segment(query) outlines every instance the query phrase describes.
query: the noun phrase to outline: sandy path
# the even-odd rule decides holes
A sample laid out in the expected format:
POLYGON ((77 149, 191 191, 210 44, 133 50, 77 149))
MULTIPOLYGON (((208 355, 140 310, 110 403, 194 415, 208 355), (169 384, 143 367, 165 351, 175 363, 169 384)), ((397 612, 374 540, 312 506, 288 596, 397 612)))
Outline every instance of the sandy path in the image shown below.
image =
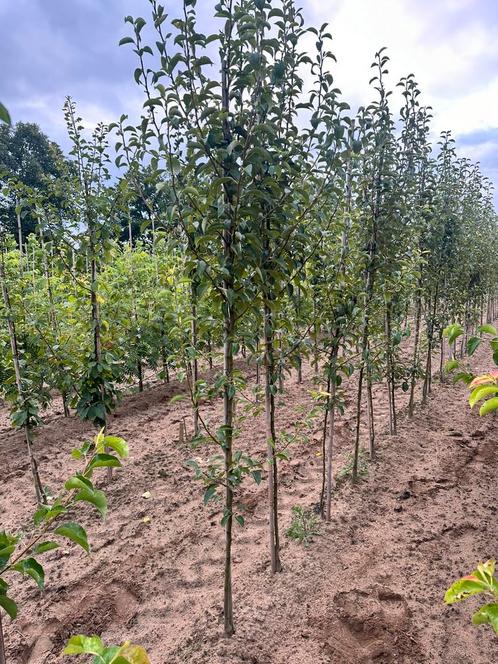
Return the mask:
MULTIPOLYGON (((244 529, 237 528, 234 550, 234 595, 237 633, 231 641, 224 640, 221 626, 223 537, 217 505, 202 506, 202 487, 193 482, 184 461, 193 456, 209 456, 213 449, 191 450, 177 441, 178 422, 188 409, 184 402, 170 406, 169 398, 182 387, 174 383, 167 387, 159 385, 142 394, 126 397, 110 427, 129 441, 133 454, 108 491, 110 512, 104 524, 89 513, 84 517, 94 549, 90 558, 72 548, 46 554, 47 590, 43 595, 26 582, 18 585, 22 608, 17 622, 5 626, 10 663, 59 664, 61 647, 70 633, 101 633, 110 643, 130 638, 148 647, 153 664, 204 663, 304 664, 431 663, 487 664, 497 660, 498 642, 487 629, 474 629, 469 623, 471 607, 445 608, 440 597, 452 580, 471 569, 476 561, 498 553, 497 485, 498 438, 494 418, 483 420, 467 409, 465 387, 437 386, 430 401, 410 422, 402 415, 398 437, 379 436, 379 456, 357 488, 344 483, 334 496, 333 521, 307 550, 282 537, 284 572, 274 578, 269 574, 266 529, 266 487, 246 484, 242 498, 249 508, 244 529), (150 490, 150 500, 140 497, 150 490)), ((3 429, 0 433, 0 511, 2 528, 27 521, 32 507, 32 491, 20 436, 3 429)), ((318 498, 320 480, 319 433, 291 447, 292 460, 282 465, 280 513, 283 531, 289 524, 292 505, 312 506, 318 498)), ((37 438, 43 482, 55 489, 74 467, 67 453, 91 431, 83 423, 54 416, 37 438)), ((280 427, 291 431, 299 405, 310 406, 311 373, 307 369, 303 386, 289 378, 278 413, 280 427)), ((252 420, 236 445, 258 455, 264 448, 263 417, 252 420)), ((350 407, 340 428, 338 468, 352 447, 350 407)), ((386 430, 384 388, 375 389, 378 431, 386 430)), ((204 405, 203 415, 214 424, 221 415, 218 402, 204 405)), ((475 366, 485 370, 488 360, 485 348, 476 353, 475 366)))

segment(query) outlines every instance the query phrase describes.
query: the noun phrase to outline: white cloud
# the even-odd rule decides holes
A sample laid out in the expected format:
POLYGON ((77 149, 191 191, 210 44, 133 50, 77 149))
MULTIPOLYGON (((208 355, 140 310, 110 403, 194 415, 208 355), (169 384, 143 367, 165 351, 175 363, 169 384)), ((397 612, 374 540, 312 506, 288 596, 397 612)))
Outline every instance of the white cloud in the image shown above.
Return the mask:
POLYGON ((494 77, 492 64, 498 60, 498 43, 495 25, 488 21, 484 12, 476 12, 476 0, 417 0, 332 0, 307 0, 304 4, 308 18, 314 24, 328 22, 333 36, 333 51, 339 61, 334 71, 335 82, 347 99, 366 104, 374 94, 369 90, 370 66, 376 51, 383 46, 388 46, 390 81, 393 88, 401 76, 414 73, 422 91, 422 102, 434 106, 434 130, 450 129, 456 134, 497 125, 496 110, 498 103, 498 77, 494 77))

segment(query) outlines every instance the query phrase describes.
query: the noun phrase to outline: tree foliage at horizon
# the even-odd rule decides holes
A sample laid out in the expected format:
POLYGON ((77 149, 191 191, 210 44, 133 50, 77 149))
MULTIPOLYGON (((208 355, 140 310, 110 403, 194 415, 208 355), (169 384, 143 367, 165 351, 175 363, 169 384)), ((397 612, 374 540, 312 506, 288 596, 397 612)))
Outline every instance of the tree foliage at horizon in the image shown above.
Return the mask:
POLYGON ((100 427, 105 426, 124 385, 136 384, 144 390, 146 369, 153 369, 167 382, 172 371, 183 383, 192 411, 191 447, 207 448, 206 462, 190 461, 194 476, 204 484, 204 501, 220 500, 225 538, 224 575, 224 617, 227 636, 234 632, 231 574, 233 526, 244 522, 240 487, 247 481, 268 482, 268 538, 272 573, 280 572, 279 467, 318 424, 322 428, 320 514, 329 521, 338 471, 335 465, 335 425, 348 400, 356 422, 350 475, 357 482, 364 448, 372 459, 376 452, 373 386, 386 383, 390 433, 396 434, 398 393, 407 392, 412 416, 420 383, 424 402, 431 393, 434 355, 439 352, 439 374, 444 380, 445 326, 460 320, 465 343, 497 316, 498 233, 490 183, 469 160, 457 157, 450 133, 444 131, 435 147, 430 140, 431 108, 424 106, 413 74, 400 80, 403 108, 392 109, 387 55, 382 48, 373 61, 372 102, 353 114, 333 80, 334 59, 327 25, 309 28, 292 0, 222 0, 213 11, 220 29, 207 36, 199 31, 195 0, 184 0, 181 15, 171 18, 157 0, 149 0, 150 18, 125 17, 130 34, 120 41, 138 57, 134 77, 144 96, 142 117, 136 125, 124 115, 115 123, 87 132, 70 98, 64 108, 73 149, 69 160, 56 176, 29 187, 11 171, 2 188, 5 201, 23 191, 23 215, 17 215, 17 226, 2 225, 1 381, 15 426, 24 428, 28 450, 45 404, 54 392, 62 394, 67 415, 71 408, 100 427), (279 429, 277 413, 292 371, 301 383, 303 362, 309 358, 314 373, 308 411, 292 432, 279 429), (266 442, 254 456, 238 445, 239 433, 264 412, 266 442), (224 401, 223 421, 213 424, 203 414, 204 401, 219 397, 224 401), (244 359, 257 376, 254 388, 237 360, 244 359), (347 393, 344 378, 357 374, 356 394, 347 393), (25 214, 36 221, 36 232, 25 233, 25 214), (364 402, 367 414, 366 441, 361 434, 364 402), (123 175, 111 178, 111 159, 123 175), (410 336, 413 348, 408 356, 403 345, 410 336))

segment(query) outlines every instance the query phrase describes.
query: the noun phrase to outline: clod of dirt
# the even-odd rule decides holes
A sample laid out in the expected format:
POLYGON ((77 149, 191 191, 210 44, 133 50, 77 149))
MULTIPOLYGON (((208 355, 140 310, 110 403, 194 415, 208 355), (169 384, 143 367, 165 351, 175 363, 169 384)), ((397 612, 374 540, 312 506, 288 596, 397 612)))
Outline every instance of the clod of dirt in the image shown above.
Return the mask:
POLYGON ((331 664, 379 664, 400 663, 413 660, 406 659, 408 653, 412 659, 416 653, 420 652, 417 641, 411 634, 411 617, 406 600, 398 593, 391 589, 371 587, 362 591, 354 589, 337 593, 334 598, 334 613, 339 613, 339 618, 324 618, 320 623, 321 638, 324 643, 323 648, 331 664))

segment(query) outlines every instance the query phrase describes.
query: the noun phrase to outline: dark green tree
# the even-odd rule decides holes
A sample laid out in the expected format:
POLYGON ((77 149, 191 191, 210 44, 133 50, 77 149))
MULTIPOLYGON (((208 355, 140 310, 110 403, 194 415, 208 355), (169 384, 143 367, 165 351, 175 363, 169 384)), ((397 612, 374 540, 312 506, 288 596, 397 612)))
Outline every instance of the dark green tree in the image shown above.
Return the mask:
POLYGON ((63 154, 59 146, 44 135, 36 124, 19 122, 15 125, 0 124, 0 187, 3 191, 5 184, 13 181, 21 185, 15 192, 9 187, 9 193, 3 193, 0 199, 0 221, 6 230, 20 236, 24 239, 35 230, 37 222, 35 215, 23 205, 23 189, 27 188, 37 191, 46 197, 48 201, 59 208, 63 208, 63 198, 55 191, 53 184, 61 175, 66 167, 63 154))

